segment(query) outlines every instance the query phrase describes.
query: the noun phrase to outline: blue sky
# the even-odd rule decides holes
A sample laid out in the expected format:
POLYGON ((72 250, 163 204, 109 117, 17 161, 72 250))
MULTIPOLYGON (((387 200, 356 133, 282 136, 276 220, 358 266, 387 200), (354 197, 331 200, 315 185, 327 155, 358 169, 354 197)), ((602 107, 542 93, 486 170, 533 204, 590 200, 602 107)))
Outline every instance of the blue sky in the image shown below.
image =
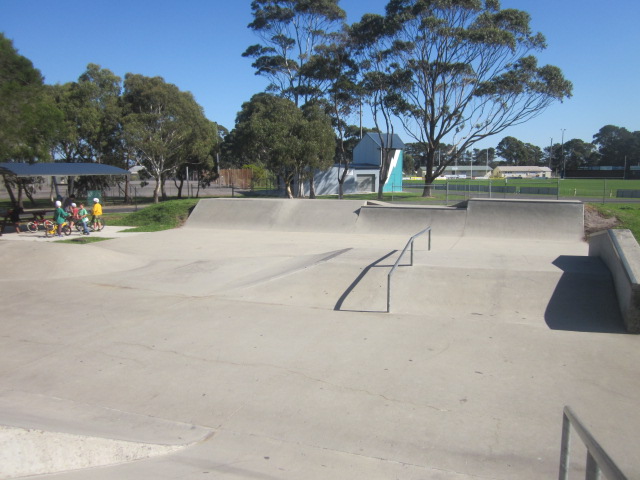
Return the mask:
MULTIPOLYGON (((254 75, 250 60, 240 56, 249 45, 258 43, 258 38, 246 26, 251 20, 250 0, 0 0, 0 31, 13 41, 20 54, 30 59, 51 84, 75 81, 90 63, 96 63, 122 77, 128 72, 160 77, 193 94, 209 118, 231 129, 242 103, 266 87, 266 79, 254 75)), ((603 125, 612 124, 634 131, 640 129, 640 29, 637 24, 640 17, 640 3, 636 0, 620 0, 606 4, 593 0, 502 0, 502 7, 523 9, 531 14, 533 29, 544 34, 549 47, 538 55, 541 64, 556 64, 574 84, 574 97, 561 104, 555 104, 537 118, 476 145, 481 148, 495 146, 505 136, 509 135, 542 148, 561 140, 561 130, 565 128, 564 141, 577 137, 588 142, 603 125)), ((340 5, 347 13, 349 22, 357 21, 364 13, 383 13, 386 0, 341 0, 340 5)))

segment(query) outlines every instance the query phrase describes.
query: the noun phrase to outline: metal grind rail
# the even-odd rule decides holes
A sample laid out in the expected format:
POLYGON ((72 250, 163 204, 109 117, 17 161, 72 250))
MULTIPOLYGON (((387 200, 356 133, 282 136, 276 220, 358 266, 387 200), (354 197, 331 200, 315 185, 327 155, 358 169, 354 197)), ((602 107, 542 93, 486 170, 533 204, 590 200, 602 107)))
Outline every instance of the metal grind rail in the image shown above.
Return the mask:
POLYGON ((562 435, 559 480, 569 480, 569 455, 571 435, 571 427, 573 427, 580 437, 587 449, 586 469, 585 480, 597 480, 601 478, 601 472, 609 480, 627 480, 627 478, 581 422, 569 407, 565 405, 563 413, 562 435))
POLYGON ((410 263, 402 266, 413 266, 414 250, 414 246, 413 248, 415 238, 416 238, 428 232, 428 250, 432 249, 431 248, 431 228, 430 226, 417 233, 411 237, 404 248, 390 271, 388 275, 387 288, 387 313, 391 313, 391 282, 392 276, 396 269, 400 264, 401 259, 409 247, 411 247, 410 263))

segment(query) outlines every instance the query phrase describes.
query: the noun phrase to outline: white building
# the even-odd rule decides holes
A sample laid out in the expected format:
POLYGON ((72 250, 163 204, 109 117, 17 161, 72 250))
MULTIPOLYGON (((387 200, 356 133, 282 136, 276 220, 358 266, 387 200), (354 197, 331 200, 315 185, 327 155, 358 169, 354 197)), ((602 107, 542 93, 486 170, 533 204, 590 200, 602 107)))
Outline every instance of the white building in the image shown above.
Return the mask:
POLYGON ((498 166, 493 170, 492 177, 497 178, 551 178, 552 174, 552 170, 548 167, 526 166, 498 166))

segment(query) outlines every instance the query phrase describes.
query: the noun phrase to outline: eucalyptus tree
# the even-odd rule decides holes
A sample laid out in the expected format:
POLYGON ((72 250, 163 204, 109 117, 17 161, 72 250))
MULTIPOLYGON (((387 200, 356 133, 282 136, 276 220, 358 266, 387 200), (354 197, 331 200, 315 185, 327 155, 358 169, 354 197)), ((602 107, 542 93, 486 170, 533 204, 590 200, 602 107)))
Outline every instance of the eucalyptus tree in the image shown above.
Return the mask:
POLYGON ((305 73, 305 65, 315 54, 317 48, 327 42, 327 36, 341 29, 346 14, 338 5, 338 0, 254 0, 251 4, 253 20, 248 26, 260 37, 263 43, 250 46, 242 55, 255 59, 252 65, 256 70, 256 74, 265 76, 271 82, 267 90, 290 99, 299 106, 318 96, 319 92, 317 81, 305 73))
MULTIPOLYGON (((19 54, 13 45, 13 42, 0 33, 0 106, 0 162, 18 161, 31 163, 50 160, 50 150, 58 133, 62 116, 54 102, 50 88, 44 85, 44 79, 39 70, 35 68, 30 60, 19 54)), ((22 206, 21 193, 26 185, 24 181, 3 176, 11 201, 22 206), (14 195, 14 187, 18 191, 14 195)))
POLYGON ((300 156, 302 151, 302 143, 297 134, 302 122, 302 112, 291 100, 264 93, 253 95, 250 101, 243 104, 237 116, 235 126, 230 135, 232 143, 232 149, 237 157, 251 160, 260 164, 264 165, 284 182, 285 192, 289 198, 293 198, 293 186, 295 175, 296 158, 300 156))
POLYGON ((597 147, 601 158, 600 163, 604 165, 613 166, 626 166, 627 168, 634 164, 640 163, 640 131, 631 132, 625 128, 612 125, 605 125, 593 137, 594 143, 597 147))
MULTIPOLYGON (((324 171, 332 165, 336 148, 336 137, 332 125, 331 118, 317 105, 313 104, 309 104, 302 107, 303 119, 300 130, 300 135, 303 146, 302 153, 298 162, 297 168, 300 173, 300 180, 305 180, 309 182, 310 198, 315 198, 315 193, 314 176, 319 171, 324 171)), ((298 196, 303 196, 302 186, 303 182, 299 181, 300 192, 298 196)))
POLYGON ((339 167, 337 173, 339 199, 343 199, 344 187, 352 157, 353 146, 348 140, 357 128, 349 123, 356 113, 361 112, 362 100, 362 90, 358 82, 358 66, 350 50, 349 38, 345 30, 331 36, 329 43, 319 46, 316 51, 305 67, 305 74, 318 81, 318 87, 323 96, 320 101, 331 120, 336 133, 336 152, 335 157, 339 167))
POLYGON ((314 169, 323 168, 330 162, 335 150, 335 139, 329 118, 315 105, 308 105, 303 109, 298 108, 291 100, 264 93, 253 95, 249 102, 245 102, 237 116, 235 128, 229 136, 232 151, 236 157, 250 160, 254 164, 266 166, 269 170, 283 180, 286 194, 291 199, 302 190, 295 191, 294 187, 296 183, 301 189, 301 183, 314 169))
MULTIPOLYGON (((130 168, 124 148, 122 134, 122 106, 121 102, 122 80, 112 72, 95 64, 89 64, 85 72, 79 76, 78 81, 53 86, 56 101, 64 116, 63 129, 55 147, 55 156, 68 162, 90 162, 108 164, 126 169, 130 168)), ((69 179, 70 191, 75 187, 82 191, 102 188, 108 185, 110 180, 105 177, 82 177, 76 181, 69 179)), ((128 200, 128 177, 125 182, 125 200, 128 200)))
POLYGON ((217 155, 221 142, 219 126, 214 122, 207 120, 204 125, 199 135, 194 135, 193 142, 198 143, 190 148, 184 160, 177 166, 174 177, 174 183, 178 192, 177 197, 182 199, 182 192, 185 180, 189 180, 195 176, 197 180, 197 191, 196 196, 198 196, 200 188, 210 185, 210 182, 218 178, 217 167, 217 155))
POLYGON ((365 46, 376 61, 368 63, 369 71, 390 79, 394 88, 394 96, 386 98, 408 136, 424 146, 427 166, 423 196, 431 195, 431 184, 456 157, 456 153, 445 163, 435 168, 434 158, 440 144, 444 141, 456 146, 456 152, 463 152, 482 139, 502 132, 509 127, 523 123, 540 114, 551 104, 571 96, 572 85, 555 66, 539 66, 534 53, 546 48, 543 34, 531 32, 529 13, 514 9, 501 9, 498 0, 392 0, 387 4, 385 16, 367 15, 353 28, 355 43, 365 46))
POLYGON ((175 173, 182 163, 194 158, 206 158, 210 151, 210 146, 206 140, 212 131, 202 109, 189 92, 182 92, 175 85, 167 83, 160 77, 147 77, 136 74, 127 74, 125 78, 123 99, 125 112, 123 119, 125 140, 128 148, 135 155, 139 162, 155 180, 154 202, 158 202, 161 195, 166 198, 164 187, 166 179, 175 173))
POLYGON ((394 119, 398 113, 397 107, 400 99, 399 93, 400 89, 406 88, 407 80, 405 73, 398 69, 396 64, 390 61, 390 49, 385 46, 390 34, 389 23, 381 15, 366 14, 361 20, 350 27, 350 42, 352 54, 359 62, 360 73, 361 77, 359 84, 361 89, 363 100, 370 108, 377 134, 380 151, 380 167, 378 179, 378 198, 382 199, 384 186, 390 173, 390 169, 395 150, 394 139, 396 138, 394 119))
POLYGON ((575 170, 581 167, 594 166, 598 164, 600 160, 600 156, 595 145, 584 141, 580 139, 572 139, 562 144, 565 165, 567 170, 575 170))
POLYGON ((511 136, 507 136, 501 140, 496 149, 496 154, 505 160, 507 164, 510 164, 516 166, 527 166, 538 165, 542 162, 543 154, 542 150, 536 146, 522 141, 511 136))

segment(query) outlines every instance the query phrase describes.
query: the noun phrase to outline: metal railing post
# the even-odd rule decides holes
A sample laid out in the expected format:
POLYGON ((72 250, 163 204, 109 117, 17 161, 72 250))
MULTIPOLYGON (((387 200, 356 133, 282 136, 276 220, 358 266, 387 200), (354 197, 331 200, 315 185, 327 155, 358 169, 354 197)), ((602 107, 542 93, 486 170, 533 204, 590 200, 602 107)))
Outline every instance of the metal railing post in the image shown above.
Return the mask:
POLYGON ((559 480, 568 480, 569 478, 568 474, 569 466, 569 456, 571 436, 571 427, 570 422, 566 414, 563 413, 562 429, 561 446, 560 467, 559 474, 559 480))
POLYGON ((387 279, 387 313, 391 313, 391 280, 392 276, 399 264, 403 256, 406 252, 407 248, 411 247, 411 260, 410 265, 413 266, 413 245, 415 238, 424 234, 428 232, 428 250, 431 250, 431 227, 428 227, 423 230, 419 232, 411 237, 398 257, 398 258, 388 274, 387 279))
POLYGON ((573 427, 578 434, 587 449, 586 469, 585 480, 599 480, 603 472, 608 480, 627 480, 627 478, 573 412, 568 406, 564 406, 563 418, 561 452, 559 474, 559 480, 568 480, 570 435, 570 428, 573 427))

